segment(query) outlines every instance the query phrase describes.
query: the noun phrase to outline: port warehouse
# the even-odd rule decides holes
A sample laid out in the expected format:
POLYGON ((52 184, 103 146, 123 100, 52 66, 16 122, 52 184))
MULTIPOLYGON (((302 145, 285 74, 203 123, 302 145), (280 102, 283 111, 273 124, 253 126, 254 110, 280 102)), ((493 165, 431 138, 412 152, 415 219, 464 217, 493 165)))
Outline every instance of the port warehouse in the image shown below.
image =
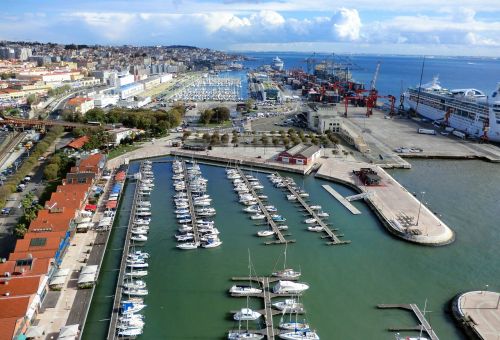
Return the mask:
POLYGON ((304 144, 300 143, 287 150, 280 152, 277 157, 277 161, 284 163, 294 164, 301 165, 306 165, 310 164, 319 157, 320 153, 320 148, 316 145, 312 145, 304 144))
MULTIPOLYGON (((92 213, 85 210, 92 206, 88 204, 89 199, 102 191, 102 173, 106 160, 106 155, 98 153, 81 158, 70 170, 62 184, 58 186, 37 216, 29 225, 27 233, 22 239, 17 240, 15 247, 7 259, 0 263, 0 323, 2 331, 0 335, 0 339, 22 338, 35 319, 50 288, 60 289, 66 280, 66 275, 62 279, 60 267, 71 241, 78 229, 86 232, 86 228, 79 228, 81 221, 88 220, 92 213)), ((95 280, 97 273, 97 268, 88 268, 94 275, 89 281, 95 280)), ((86 268, 83 264, 82 271, 86 268)))

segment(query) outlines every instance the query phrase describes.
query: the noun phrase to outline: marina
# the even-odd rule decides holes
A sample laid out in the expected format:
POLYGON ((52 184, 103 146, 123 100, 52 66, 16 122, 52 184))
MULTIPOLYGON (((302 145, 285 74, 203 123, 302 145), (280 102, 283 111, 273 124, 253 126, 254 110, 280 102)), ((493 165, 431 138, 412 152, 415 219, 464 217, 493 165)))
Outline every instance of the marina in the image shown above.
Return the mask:
POLYGON ((419 325, 415 327, 409 328, 390 328, 389 331, 412 330, 420 331, 420 337, 423 332, 427 333, 431 340, 440 340, 425 317, 426 312, 424 307, 424 312, 421 311, 419 307, 415 304, 379 304, 376 308, 383 309, 402 309, 407 310, 412 312, 419 321, 419 325))
POLYGON ((149 208, 150 204, 148 197, 152 188, 154 178, 151 169, 152 164, 149 160, 141 163, 139 171, 134 177, 136 181, 134 196, 123 249, 109 326, 108 335, 107 339, 124 338, 134 338, 141 334, 144 324, 143 317, 138 312, 142 311, 146 306, 143 302, 142 297, 148 294, 145 281, 136 279, 147 276, 147 260, 150 255, 136 249, 136 247, 142 247, 147 240, 147 236, 149 227, 149 217, 145 220, 145 216, 150 216, 149 208))
MULTIPOLYGON (((309 196, 309 195, 297 187, 293 181, 293 179, 284 178, 277 174, 269 176, 271 180, 275 182, 277 185, 287 189, 291 193, 292 197, 288 196, 288 200, 297 201, 304 208, 311 218, 305 220, 305 224, 314 224, 316 225, 308 228, 309 231, 322 232, 326 233, 325 237, 330 238, 331 241, 326 244, 331 245, 349 244, 350 241, 341 240, 323 219, 317 211, 305 201, 304 197, 309 196)), ((315 207, 321 209, 320 205, 315 207)))
MULTIPOLYGON (((260 212, 265 220, 267 225, 271 228, 271 233, 269 233, 269 236, 273 235, 277 239, 274 241, 268 241, 264 243, 267 245, 273 244, 288 243, 292 243, 296 240, 287 240, 283 234, 279 224, 276 222, 276 218, 272 215, 266 206, 263 202, 262 199, 250 182, 246 174, 239 167, 235 167, 236 171, 239 177, 243 182, 251 195, 253 199, 253 203, 257 204, 259 209, 255 212, 260 212)), ((261 233, 262 236, 266 234, 261 233)))
POLYGON ((231 78, 215 76, 207 74, 203 78, 198 79, 178 93, 175 94, 172 98, 173 100, 190 101, 235 101, 242 100, 242 88, 241 79, 237 78, 231 78))

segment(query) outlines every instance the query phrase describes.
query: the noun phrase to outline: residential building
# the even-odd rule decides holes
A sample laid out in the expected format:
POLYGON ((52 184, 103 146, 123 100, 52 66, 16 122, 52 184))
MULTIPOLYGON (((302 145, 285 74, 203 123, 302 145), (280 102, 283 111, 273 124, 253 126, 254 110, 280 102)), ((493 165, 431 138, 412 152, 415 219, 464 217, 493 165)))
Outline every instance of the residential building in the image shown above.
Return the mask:
POLYGON ((94 103, 93 99, 85 97, 75 97, 70 99, 67 103, 67 107, 73 112, 78 112, 82 114, 84 114, 88 111, 94 108, 94 103))

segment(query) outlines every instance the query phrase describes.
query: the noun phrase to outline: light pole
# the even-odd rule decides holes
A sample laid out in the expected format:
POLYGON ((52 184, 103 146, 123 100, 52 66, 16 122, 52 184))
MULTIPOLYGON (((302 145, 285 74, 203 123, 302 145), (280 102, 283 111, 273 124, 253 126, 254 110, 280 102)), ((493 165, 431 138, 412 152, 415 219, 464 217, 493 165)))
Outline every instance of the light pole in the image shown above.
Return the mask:
POLYGON ((419 208, 417 218, 416 224, 418 227, 420 214, 421 211, 422 201, 425 194, 425 193, 423 190, 421 193, 422 197, 421 195, 421 200, 419 202, 419 208))

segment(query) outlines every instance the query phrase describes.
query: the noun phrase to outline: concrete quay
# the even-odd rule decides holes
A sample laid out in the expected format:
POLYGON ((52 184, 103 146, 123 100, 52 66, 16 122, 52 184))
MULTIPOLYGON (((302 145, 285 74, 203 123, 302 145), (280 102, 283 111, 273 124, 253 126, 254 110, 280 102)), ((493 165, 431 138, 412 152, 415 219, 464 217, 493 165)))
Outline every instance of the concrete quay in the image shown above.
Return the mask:
MULTIPOLYGON (((192 158, 221 163, 270 169, 276 171, 285 171, 297 173, 304 175, 316 164, 320 166, 315 176, 346 185, 361 193, 366 192, 372 192, 372 196, 364 199, 389 231, 396 236, 414 243, 433 246, 449 244, 454 241, 454 234, 452 230, 383 169, 378 166, 369 163, 328 156, 319 157, 314 164, 304 165, 294 165, 275 162, 274 157, 283 149, 278 147, 215 147, 211 150, 201 151, 184 150, 167 146, 167 142, 166 139, 146 144, 141 148, 112 160, 107 163, 110 168, 121 164, 126 160, 140 159, 170 155, 192 158), (365 187, 353 173, 353 171, 362 168, 373 168, 382 178, 381 185, 365 187)), ((331 155, 330 149, 324 149, 324 155, 331 155)))
POLYGON ((468 336, 473 339, 490 340, 497 339, 500 333, 500 293, 488 291, 470 291, 457 296, 453 299, 451 307, 453 315, 457 321, 464 329, 468 336))

